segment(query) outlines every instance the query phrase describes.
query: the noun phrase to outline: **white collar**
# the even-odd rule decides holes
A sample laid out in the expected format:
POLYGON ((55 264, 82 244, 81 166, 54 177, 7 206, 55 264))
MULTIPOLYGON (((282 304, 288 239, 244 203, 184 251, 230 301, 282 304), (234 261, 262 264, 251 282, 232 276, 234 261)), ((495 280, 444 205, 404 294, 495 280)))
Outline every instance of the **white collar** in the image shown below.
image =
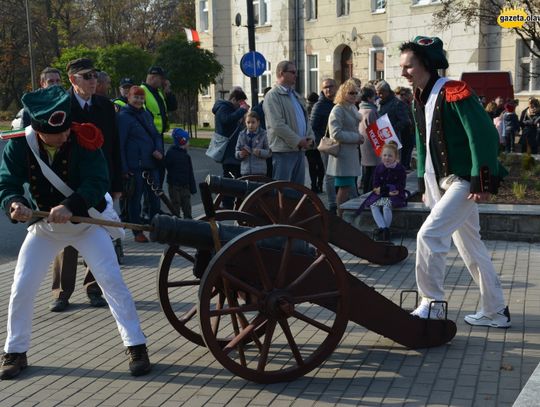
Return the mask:
POLYGON ((87 104, 90 106, 92 105, 92 100, 91 96, 88 100, 84 100, 79 94, 77 94, 74 90, 73 93, 75 96, 82 109, 84 110, 84 105, 87 104))

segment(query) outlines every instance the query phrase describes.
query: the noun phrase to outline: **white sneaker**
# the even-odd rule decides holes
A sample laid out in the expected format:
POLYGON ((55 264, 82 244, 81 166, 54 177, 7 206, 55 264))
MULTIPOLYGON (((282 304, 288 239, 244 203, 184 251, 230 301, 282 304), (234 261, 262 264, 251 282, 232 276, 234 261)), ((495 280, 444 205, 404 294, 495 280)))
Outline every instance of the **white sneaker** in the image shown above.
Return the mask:
POLYGON ((468 315, 464 317, 465 322, 471 325, 476 326, 486 326, 498 328, 509 328, 511 325, 511 319, 508 307, 507 305, 506 307, 498 312, 493 316, 489 317, 481 311, 476 313, 477 314, 468 315))
POLYGON ((443 304, 441 303, 423 299, 421 303, 415 310, 411 312, 411 315, 416 316, 423 319, 445 319, 445 314, 443 304))

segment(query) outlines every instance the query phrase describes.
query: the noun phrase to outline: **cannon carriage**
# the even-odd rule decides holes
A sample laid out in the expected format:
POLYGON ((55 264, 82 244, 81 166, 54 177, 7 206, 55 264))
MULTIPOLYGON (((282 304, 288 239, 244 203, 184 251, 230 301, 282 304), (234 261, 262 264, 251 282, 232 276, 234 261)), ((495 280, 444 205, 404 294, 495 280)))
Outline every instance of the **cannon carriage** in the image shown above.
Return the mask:
POLYGON ((237 211, 216 211, 209 203, 209 191, 223 193, 210 178, 201 191, 206 213, 205 219, 185 220, 160 214, 152 220, 151 240, 168 245, 161 258, 158 277, 158 290, 161 306, 168 320, 179 333, 191 341, 207 348, 222 365, 235 374, 249 380, 264 383, 292 380, 307 373, 321 364, 330 356, 342 338, 348 322, 352 321, 410 348, 420 348, 438 346, 451 340, 457 331, 454 322, 447 320, 423 320, 413 316, 349 273, 330 243, 379 264, 392 264, 403 260, 404 247, 374 242, 360 232, 334 234, 340 227, 332 229, 333 220, 323 207, 319 209, 317 196, 295 184, 278 182, 256 185, 251 181, 232 185, 242 201, 237 211), (190 256, 182 247, 196 248, 196 255, 190 256), (361 250, 357 248, 353 239, 366 243, 361 250), (198 301, 193 303, 186 299, 195 295, 198 301), (237 190, 239 186, 249 188, 243 192, 237 190))

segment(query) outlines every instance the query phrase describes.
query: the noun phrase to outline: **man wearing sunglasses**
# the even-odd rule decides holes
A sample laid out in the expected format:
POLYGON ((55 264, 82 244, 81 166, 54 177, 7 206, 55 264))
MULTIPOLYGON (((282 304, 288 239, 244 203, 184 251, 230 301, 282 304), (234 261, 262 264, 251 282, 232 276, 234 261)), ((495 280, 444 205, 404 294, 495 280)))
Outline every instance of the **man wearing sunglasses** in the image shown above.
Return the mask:
MULTIPOLYGON (((108 190, 115 199, 121 195, 122 187, 119 146, 116 125, 114 104, 107 98, 95 94, 97 83, 97 73, 91 60, 87 58, 79 58, 68 63, 66 68, 71 86, 69 90, 71 107, 72 121, 79 123, 92 123, 101 130, 104 140, 102 151, 108 163, 109 177, 110 182, 108 190)), ((69 306, 69 299, 74 290, 78 257, 78 251, 68 245, 55 259, 53 265, 53 283, 52 288, 54 300, 49 309, 53 312, 62 312, 69 306)), ((102 292, 90 270, 87 267, 84 284, 91 307, 103 307, 108 305, 103 297, 102 292)))
POLYGON ((304 185, 305 179, 305 156, 304 151, 313 147, 314 134, 310 124, 304 98, 295 91, 297 72, 294 62, 285 60, 278 63, 276 71, 277 83, 266 95, 263 107, 266 121, 269 144, 272 151, 273 167, 273 179, 278 180, 285 180, 295 182, 304 185))

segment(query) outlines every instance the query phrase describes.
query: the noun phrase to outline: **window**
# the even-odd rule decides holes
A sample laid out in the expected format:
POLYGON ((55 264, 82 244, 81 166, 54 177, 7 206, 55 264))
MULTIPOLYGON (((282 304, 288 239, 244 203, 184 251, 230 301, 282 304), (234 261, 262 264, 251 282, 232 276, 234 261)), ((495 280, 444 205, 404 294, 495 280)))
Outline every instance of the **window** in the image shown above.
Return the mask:
POLYGON ((385 48, 371 48, 369 57, 370 61, 370 65, 369 78, 370 80, 377 79, 385 79, 385 48))
POLYGON ((372 12, 384 12, 386 7, 386 0, 372 0, 371 3, 371 8, 372 12))
POLYGON ((200 26, 199 30, 202 31, 208 31, 209 28, 208 23, 208 2, 207 0, 203 0, 199 2, 200 11, 199 15, 200 21, 200 26))
POLYGON ((200 93, 201 97, 210 97, 210 86, 205 86, 201 87, 200 93))
POLYGON ((313 92, 318 93, 319 78, 318 55, 307 55, 307 68, 308 72, 306 80, 306 94, 309 94, 313 92))
MULTIPOLYGON (((530 92, 540 90, 540 58, 533 55, 524 40, 519 39, 517 45, 517 63, 518 65, 516 75, 516 83, 517 91, 526 92, 530 92)), ((531 41, 527 44, 534 49, 534 42, 531 41)))
POLYGON ((266 69, 261 76, 258 77, 258 82, 259 96, 263 95, 264 89, 272 86, 272 79, 271 64, 268 60, 267 63, 266 69))
POLYGON ((313 20, 317 19, 318 7, 318 0, 306 0, 305 4, 306 12, 306 19, 309 20, 313 20))
POLYGON ((440 3, 440 0, 412 0, 412 4, 415 5, 427 5, 436 3, 440 3))
POLYGON ((254 22, 256 26, 259 26, 267 24, 270 22, 269 13, 270 4, 270 0, 253 0, 254 16, 254 22))
POLYGON ((337 15, 338 17, 345 16, 349 15, 350 9, 350 0, 338 0, 337 3, 337 15))

